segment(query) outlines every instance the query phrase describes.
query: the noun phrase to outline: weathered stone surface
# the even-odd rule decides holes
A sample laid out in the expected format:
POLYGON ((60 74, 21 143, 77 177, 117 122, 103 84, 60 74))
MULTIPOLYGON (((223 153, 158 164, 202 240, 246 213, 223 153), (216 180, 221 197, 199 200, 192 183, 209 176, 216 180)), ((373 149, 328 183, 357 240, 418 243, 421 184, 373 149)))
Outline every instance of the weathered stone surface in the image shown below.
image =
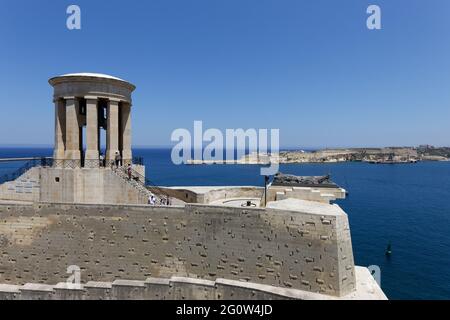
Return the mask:
POLYGON ((335 297, 318 293, 313 293, 301 290, 277 287, 262 284, 224 279, 218 279, 214 281, 175 277, 170 278, 150 278, 144 281, 117 280, 113 283, 103 282, 90 282, 78 288, 73 288, 64 283, 60 283, 56 286, 44 286, 37 284, 29 284, 22 286, 0 285, 0 300, 37 300, 42 298, 42 294, 48 294, 47 298, 53 300, 137 300, 141 299, 152 300, 180 300, 184 299, 191 300, 276 300, 362 300, 385 300, 386 297, 366 268, 356 267, 357 287, 355 291, 342 297, 335 297), (111 290, 115 287, 120 290, 111 290), (145 283, 145 289, 141 284, 145 283))
POLYGON ((0 282, 17 285, 26 282, 57 283, 67 281, 66 269, 74 264, 81 268, 82 282, 101 281, 111 282, 117 279, 137 280, 149 277, 161 278, 174 276, 196 278, 213 281, 218 278, 234 280, 247 279, 252 282, 282 287, 289 287, 337 296, 345 295, 355 289, 354 268, 345 268, 354 265, 347 216, 339 207, 305 202, 299 202, 295 211, 284 208, 250 209, 200 205, 190 205, 183 207, 118 206, 106 205, 66 205, 42 204, 34 206, 0 206, 0 235, 6 239, 0 258, 0 282), (324 272, 320 277, 324 282, 316 282, 318 268, 324 272), (243 222, 252 227, 242 229, 243 222), (329 220, 331 224, 322 224, 323 219, 329 220), (320 239, 324 234, 328 237, 326 241, 320 239), (306 287, 303 281, 310 281, 306 287))

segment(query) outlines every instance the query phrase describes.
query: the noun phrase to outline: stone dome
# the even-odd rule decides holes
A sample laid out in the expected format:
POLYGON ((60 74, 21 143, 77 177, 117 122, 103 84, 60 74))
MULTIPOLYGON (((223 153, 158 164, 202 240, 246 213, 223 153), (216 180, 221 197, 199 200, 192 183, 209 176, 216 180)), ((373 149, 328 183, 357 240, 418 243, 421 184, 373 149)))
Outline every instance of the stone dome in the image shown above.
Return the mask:
POLYGON ((131 103, 131 94, 136 88, 133 84, 120 78, 109 75, 97 73, 72 73, 51 78, 49 81, 50 85, 54 88, 54 99, 63 98, 69 96, 82 97, 89 96, 93 96, 101 98, 114 98, 131 103))

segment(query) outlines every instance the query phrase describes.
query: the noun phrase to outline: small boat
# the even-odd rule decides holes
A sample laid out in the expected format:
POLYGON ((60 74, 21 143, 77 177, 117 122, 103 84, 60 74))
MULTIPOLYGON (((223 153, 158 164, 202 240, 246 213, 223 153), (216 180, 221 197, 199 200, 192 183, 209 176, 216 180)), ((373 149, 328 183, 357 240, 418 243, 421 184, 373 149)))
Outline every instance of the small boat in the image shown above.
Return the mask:
POLYGON ((392 253, 392 247, 391 243, 389 243, 386 249, 385 255, 388 256, 390 256, 392 253))

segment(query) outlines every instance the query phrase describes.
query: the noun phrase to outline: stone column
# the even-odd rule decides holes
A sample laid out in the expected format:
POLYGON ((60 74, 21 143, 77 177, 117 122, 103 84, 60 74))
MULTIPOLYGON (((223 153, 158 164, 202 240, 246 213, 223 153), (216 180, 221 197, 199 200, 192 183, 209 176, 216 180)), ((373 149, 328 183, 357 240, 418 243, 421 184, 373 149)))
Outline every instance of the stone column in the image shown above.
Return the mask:
POLYGON ((67 163, 68 161, 68 166, 73 167, 80 166, 81 155, 80 148, 79 124, 78 120, 79 108, 79 101, 74 97, 65 97, 66 105, 66 144, 65 159, 67 163))
POLYGON ((107 113, 107 128, 106 139, 107 141, 106 158, 107 161, 114 161, 116 152, 119 152, 119 100, 113 99, 108 100, 107 113))
POLYGON ((86 141, 87 145, 85 159, 85 167, 94 167, 94 168, 99 166, 99 154, 98 123, 98 97, 85 96, 86 102, 86 141))
POLYGON ((132 164, 131 136, 131 104, 127 102, 123 102, 120 109, 121 115, 121 119, 120 134, 122 138, 122 153, 123 161, 124 165, 132 164))
POLYGON ((55 164, 59 166, 60 161, 65 159, 65 152, 66 118, 65 101, 62 99, 56 99, 55 102, 55 142, 53 158, 54 158, 55 164))

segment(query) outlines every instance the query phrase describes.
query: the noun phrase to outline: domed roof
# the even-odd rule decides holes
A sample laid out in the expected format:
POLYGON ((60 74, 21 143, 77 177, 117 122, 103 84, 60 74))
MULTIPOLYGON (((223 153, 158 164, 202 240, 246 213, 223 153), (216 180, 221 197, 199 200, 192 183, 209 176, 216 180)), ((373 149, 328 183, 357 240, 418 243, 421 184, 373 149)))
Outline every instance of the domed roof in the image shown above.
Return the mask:
POLYGON ((93 77, 100 78, 111 79, 121 81, 126 81, 122 79, 109 75, 97 73, 70 73, 72 74, 67 74, 59 76, 60 77, 93 77))
POLYGON ((136 87, 129 82, 120 78, 105 74, 95 73, 69 73, 71 74, 66 74, 59 76, 54 77, 49 80, 49 83, 54 87, 59 84, 64 83, 69 83, 73 81, 79 82, 80 81, 91 81, 100 82, 103 80, 106 82, 112 82, 128 88, 129 90, 134 91, 136 87))

